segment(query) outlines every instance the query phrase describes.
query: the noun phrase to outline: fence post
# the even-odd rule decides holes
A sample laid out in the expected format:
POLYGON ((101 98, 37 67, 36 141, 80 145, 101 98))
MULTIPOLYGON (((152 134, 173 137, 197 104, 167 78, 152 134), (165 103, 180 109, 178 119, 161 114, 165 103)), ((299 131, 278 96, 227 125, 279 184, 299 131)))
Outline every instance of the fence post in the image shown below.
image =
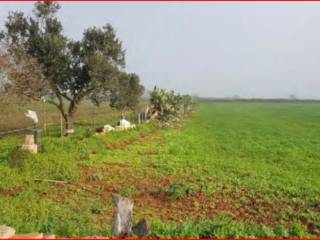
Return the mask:
POLYGON ((46 115, 46 111, 45 100, 43 103, 43 112, 44 124, 43 122, 44 126, 43 124, 44 128, 44 134, 47 135, 47 121, 46 117, 47 119, 46 115))
POLYGON ((60 114, 60 127, 61 137, 63 137, 63 125, 62 114, 60 114))
POLYGON ((42 130, 40 129, 35 129, 33 130, 35 145, 36 143, 39 152, 43 151, 42 150, 42 146, 41 135, 42 130))

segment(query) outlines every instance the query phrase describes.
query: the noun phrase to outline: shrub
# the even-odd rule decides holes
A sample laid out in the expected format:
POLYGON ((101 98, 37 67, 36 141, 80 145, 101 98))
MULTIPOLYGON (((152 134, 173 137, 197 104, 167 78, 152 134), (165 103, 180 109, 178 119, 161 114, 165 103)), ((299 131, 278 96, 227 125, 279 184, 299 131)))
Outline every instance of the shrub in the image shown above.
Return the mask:
POLYGON ((185 197, 191 196, 194 192, 198 190, 198 188, 196 185, 188 183, 182 183, 178 182, 180 183, 174 183, 164 187, 160 187, 158 186, 152 189, 150 192, 153 196, 167 199, 168 200, 176 200, 181 199, 185 197))
POLYGON ((167 121, 168 120, 181 117, 185 114, 190 112, 191 111, 194 104, 193 101, 192 97, 188 95, 183 95, 177 94, 173 91, 169 91, 155 87, 153 91, 151 92, 150 97, 150 102, 152 106, 152 108, 151 112, 153 113, 157 113, 159 119, 167 121))
POLYGON ((166 192, 170 197, 170 199, 175 200, 180 199, 187 196, 191 196, 194 191, 196 190, 196 186, 192 184, 186 183, 173 183, 167 187, 166 192))

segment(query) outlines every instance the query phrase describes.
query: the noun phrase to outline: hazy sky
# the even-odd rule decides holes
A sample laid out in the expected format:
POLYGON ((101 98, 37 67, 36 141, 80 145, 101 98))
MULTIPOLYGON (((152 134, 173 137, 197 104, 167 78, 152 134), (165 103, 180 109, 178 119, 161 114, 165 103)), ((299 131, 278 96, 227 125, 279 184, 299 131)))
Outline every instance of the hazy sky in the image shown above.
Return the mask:
MULTIPOLYGON (((80 39, 84 29, 91 26, 100 26, 110 22, 114 27, 126 50, 127 70, 138 73, 146 87, 150 90, 156 83, 159 87, 175 89, 183 93, 196 94, 200 96, 219 97, 238 95, 242 97, 262 97, 266 98, 285 97, 294 94, 301 98, 320 98, 320 3, 303 3, 285 2, 279 3, 203 2, 136 2, 130 3, 122 2, 70 2, 61 4, 62 8, 59 14, 65 28, 65 32, 69 37, 80 39)), ((2 27, 8 11, 18 9, 31 14, 32 3, 21 3, 0 2, 0 27, 2 27)))

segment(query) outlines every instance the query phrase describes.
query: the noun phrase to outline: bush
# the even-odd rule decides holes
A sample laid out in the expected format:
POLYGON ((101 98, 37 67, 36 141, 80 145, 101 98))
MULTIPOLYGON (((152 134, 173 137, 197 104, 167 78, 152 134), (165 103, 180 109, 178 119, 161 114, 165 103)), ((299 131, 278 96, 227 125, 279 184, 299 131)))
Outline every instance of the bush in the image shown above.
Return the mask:
POLYGON ((180 183, 174 183, 169 185, 164 188, 157 187, 152 190, 151 193, 152 194, 159 197, 163 197, 173 201, 184 198, 185 197, 191 196, 194 192, 198 190, 197 186, 193 184, 187 183, 182 183, 178 182, 180 183))
POLYGON ((170 185, 166 188, 166 192, 170 197, 170 199, 174 200, 181 199, 187 196, 191 196, 195 191, 196 190, 196 186, 192 184, 186 183, 175 183, 170 185))
POLYGON ((155 87, 153 91, 151 92, 150 97, 150 102, 152 106, 152 108, 151 112, 154 113, 158 113, 158 118, 166 121, 175 118, 179 118, 188 113, 192 110, 194 103, 192 97, 188 95, 183 95, 177 94, 173 91, 167 91, 163 89, 159 89, 155 87))

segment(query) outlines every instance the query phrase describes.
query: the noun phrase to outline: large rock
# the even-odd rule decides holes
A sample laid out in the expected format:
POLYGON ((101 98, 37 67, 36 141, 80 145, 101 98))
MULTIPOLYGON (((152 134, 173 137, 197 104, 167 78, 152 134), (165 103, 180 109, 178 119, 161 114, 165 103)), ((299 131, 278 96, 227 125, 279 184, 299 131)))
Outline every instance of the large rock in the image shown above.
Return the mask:
POLYGON ((15 235, 15 229, 7 226, 5 225, 0 225, 0 239, 3 239, 10 238, 15 235))

